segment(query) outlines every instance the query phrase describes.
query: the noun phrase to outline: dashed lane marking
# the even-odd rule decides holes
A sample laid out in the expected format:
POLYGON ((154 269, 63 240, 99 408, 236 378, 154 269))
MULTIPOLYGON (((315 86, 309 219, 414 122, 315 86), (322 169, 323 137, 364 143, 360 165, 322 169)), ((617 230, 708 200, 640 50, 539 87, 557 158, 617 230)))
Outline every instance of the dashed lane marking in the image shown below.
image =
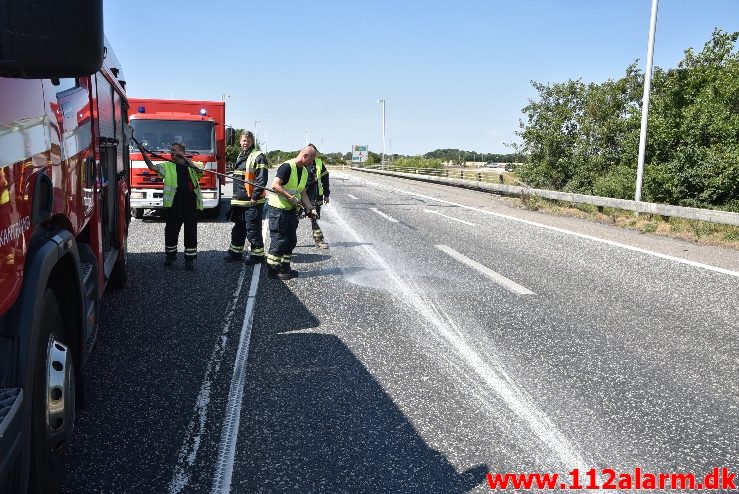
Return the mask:
POLYGON ((376 208, 370 208, 370 210, 371 210, 380 216, 386 219, 391 222, 398 223, 398 220, 390 216, 376 208))
POLYGON ((425 208, 424 212, 438 215, 454 221, 455 221, 471 226, 477 226, 476 224, 446 215, 437 211, 426 209, 425 208))
POLYGON ((652 256, 716 272, 735 277, 739 277, 739 271, 735 271, 665 254, 658 252, 588 235, 508 215, 485 210, 475 207, 422 194, 411 192, 405 190, 371 181, 352 177, 352 179, 365 184, 370 184, 376 187, 384 188, 392 191, 455 206, 493 216, 523 223, 549 230, 577 237, 652 256))
POLYGON ((434 245, 437 249, 449 255, 459 261, 471 267, 487 276, 497 283, 503 286, 510 291, 519 295, 533 295, 534 292, 477 262, 449 247, 444 245, 434 245))

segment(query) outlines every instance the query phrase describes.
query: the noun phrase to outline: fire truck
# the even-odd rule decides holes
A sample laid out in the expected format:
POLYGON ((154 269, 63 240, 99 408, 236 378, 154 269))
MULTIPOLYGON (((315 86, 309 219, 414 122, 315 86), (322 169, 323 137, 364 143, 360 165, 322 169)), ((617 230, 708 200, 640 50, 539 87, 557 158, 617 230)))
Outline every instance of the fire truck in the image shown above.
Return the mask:
MULTIPOLYGON (((148 150, 169 153, 171 144, 176 141, 184 143, 188 156, 192 154, 192 159, 204 163, 205 169, 224 174, 226 173, 226 141, 232 145, 234 130, 225 126, 225 102, 130 98, 129 119, 137 140, 148 150)), ((142 219, 145 209, 163 209, 163 182, 157 174, 148 169, 138 149, 132 145, 131 150, 131 207, 135 218, 142 219)), ((213 173, 205 173, 200 180, 204 210, 207 216, 214 218, 219 216, 221 205, 221 178, 213 173)))
POLYGON ((61 484, 65 452, 73 431, 76 407, 83 401, 83 368, 97 335, 100 302, 106 288, 123 288, 127 279, 127 240, 129 216, 128 107, 123 72, 103 33, 102 0, 0 0, 0 493, 56 492, 61 484))

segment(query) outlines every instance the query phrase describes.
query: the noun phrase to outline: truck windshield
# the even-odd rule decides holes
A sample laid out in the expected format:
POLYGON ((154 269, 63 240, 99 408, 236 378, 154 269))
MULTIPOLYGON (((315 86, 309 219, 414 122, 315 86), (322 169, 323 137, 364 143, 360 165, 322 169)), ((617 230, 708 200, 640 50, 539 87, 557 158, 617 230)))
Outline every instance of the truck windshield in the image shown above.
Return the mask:
POLYGON ((134 130, 134 137, 146 148, 153 151, 169 151, 172 142, 180 142, 184 144, 188 152, 197 152, 201 154, 214 154, 214 122, 204 121, 153 120, 134 120, 129 123, 134 130))

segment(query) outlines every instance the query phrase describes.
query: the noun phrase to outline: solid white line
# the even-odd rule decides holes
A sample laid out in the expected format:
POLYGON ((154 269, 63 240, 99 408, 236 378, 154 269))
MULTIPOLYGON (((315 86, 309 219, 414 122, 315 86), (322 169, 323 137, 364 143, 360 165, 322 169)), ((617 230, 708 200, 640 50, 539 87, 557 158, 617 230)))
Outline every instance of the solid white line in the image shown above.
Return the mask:
POLYGON ((179 452, 173 475, 168 488, 168 494, 176 494, 183 491, 187 486, 191 477, 190 471, 196 460, 202 435, 204 435, 210 401, 211 381, 212 377, 217 375, 225 349, 238 301, 245 277, 246 267, 244 266, 241 271, 237 285, 232 295, 232 299, 227 308, 225 321, 207 364, 204 378, 196 400, 193 416, 189 422, 185 438, 179 452))
POLYGON ((226 407, 226 412, 223 422, 223 427, 216 460, 214 478, 211 492, 215 494, 229 494, 232 479, 236 450, 236 442, 238 435, 245 380, 247 359, 252 327, 256 296, 261 268, 261 264, 256 264, 253 271, 243 323, 226 407))
POLYGON ((401 193, 456 206, 486 214, 519 222, 573 236, 594 241, 621 248, 684 264, 699 268, 713 271, 735 277, 739 277, 739 272, 719 267, 709 265, 633 246, 576 232, 531 221, 499 213, 484 210, 474 207, 421 194, 411 192, 382 184, 361 179, 355 179, 355 180, 401 193))
POLYGON ((514 293, 521 295, 532 295, 535 293, 528 289, 481 264, 467 257, 453 249, 444 245, 435 245, 435 247, 461 262, 475 269, 489 277, 497 283, 503 286, 514 293))
POLYGON ((347 194, 351 199, 358 200, 358 197, 355 196, 351 194, 347 194))
POLYGON ((424 212, 429 213, 435 214, 461 223, 471 226, 478 226, 473 223, 469 222, 456 218, 443 214, 437 211, 425 209, 424 212))
POLYGON ((399 221, 394 218, 384 213, 378 209, 376 208, 370 208, 371 210, 380 216, 388 220, 388 221, 397 223, 399 221))

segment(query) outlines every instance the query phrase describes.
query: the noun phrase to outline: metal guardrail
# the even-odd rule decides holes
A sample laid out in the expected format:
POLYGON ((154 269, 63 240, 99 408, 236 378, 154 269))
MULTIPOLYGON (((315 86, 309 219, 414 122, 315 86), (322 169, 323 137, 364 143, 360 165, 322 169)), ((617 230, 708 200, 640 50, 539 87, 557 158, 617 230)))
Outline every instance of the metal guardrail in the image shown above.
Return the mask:
POLYGON ((568 193, 528 187, 502 184, 496 173, 440 169, 412 169, 404 168, 398 172, 399 166, 390 171, 386 165, 384 170, 369 168, 352 167, 353 170, 412 179, 428 182, 442 184, 512 196, 534 196, 554 200, 627 210, 636 212, 737 226, 739 226, 739 213, 661 204, 572 193, 568 193), (497 177, 498 183, 494 183, 497 177))

